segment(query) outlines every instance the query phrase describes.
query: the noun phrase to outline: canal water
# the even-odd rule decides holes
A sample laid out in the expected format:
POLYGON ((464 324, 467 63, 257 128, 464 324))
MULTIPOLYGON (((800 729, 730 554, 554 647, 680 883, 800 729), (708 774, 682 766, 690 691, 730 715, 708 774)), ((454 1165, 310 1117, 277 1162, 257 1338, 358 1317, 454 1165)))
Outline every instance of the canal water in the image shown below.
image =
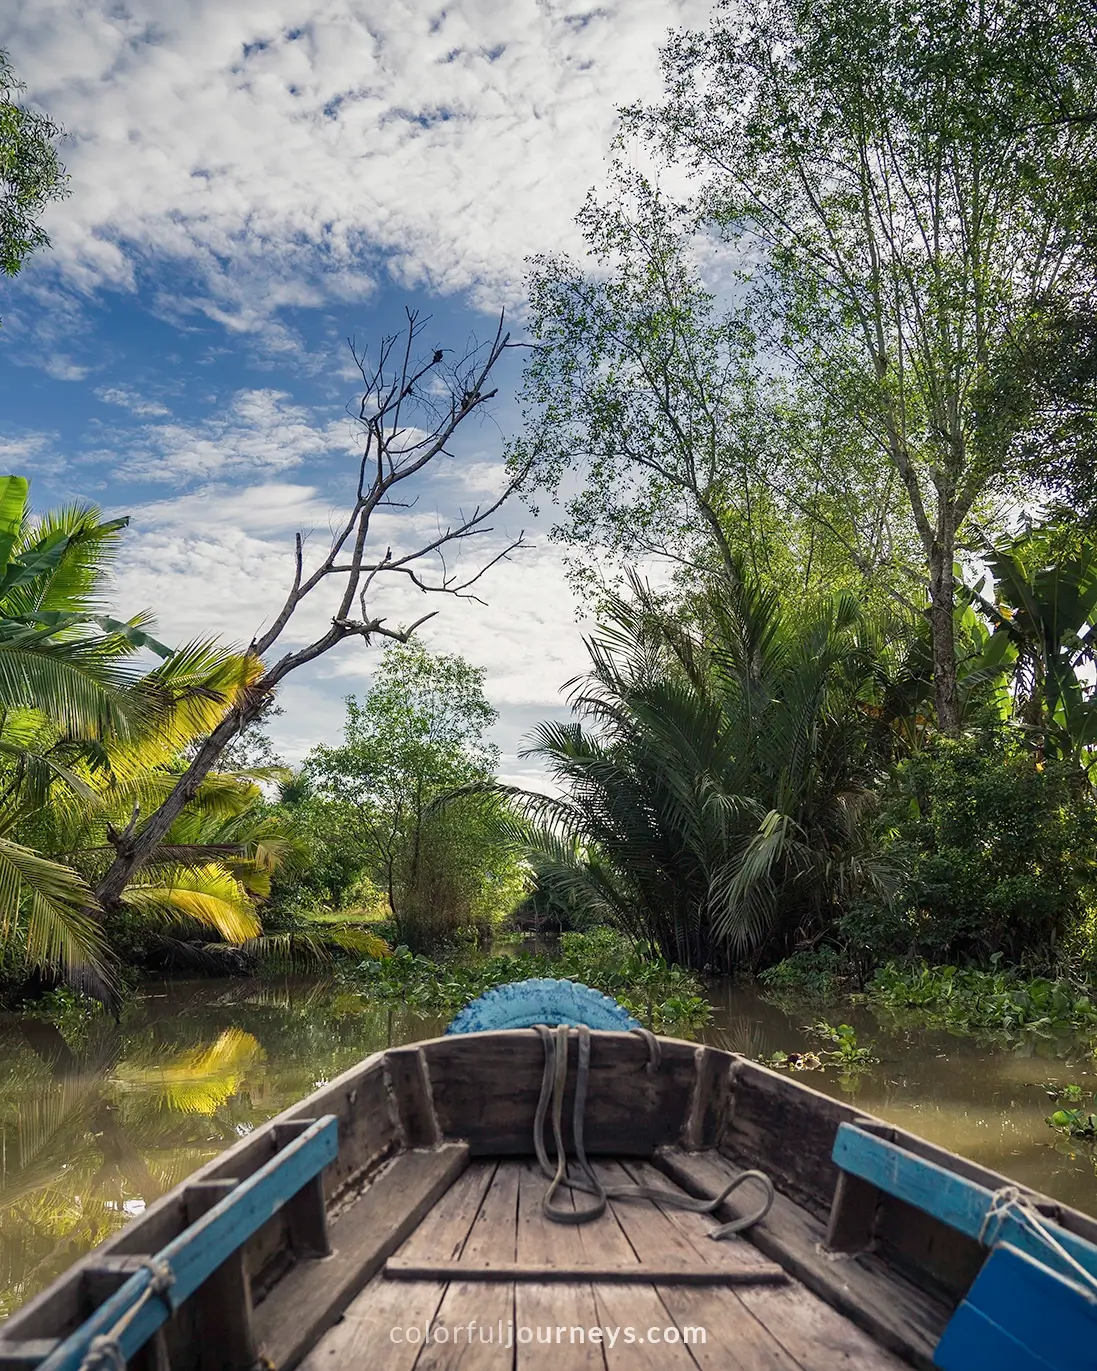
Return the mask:
MULTIPOLYGON (((441 1032, 443 1021, 374 1005, 332 984, 317 980, 237 981, 149 985, 120 1025, 98 1020, 59 1031, 47 1023, 0 1015, 0 1321, 86 1251, 231 1142, 372 1051, 441 1032)), ((1097 1214, 1097 1166, 1093 1150, 1060 1139, 1044 1121, 1054 1107, 1044 1086, 1075 1081, 1090 1095, 1096 1084, 1094 1057, 1069 1039, 1009 1051, 881 1022, 867 1011, 782 1009, 745 988, 713 986, 714 1019, 701 1035, 704 1041, 757 1058, 820 1047, 805 1029, 812 1017, 854 1023, 861 1044, 871 1044, 879 1063, 854 1078, 817 1070, 800 1079, 1088 1212, 1097 1214)))

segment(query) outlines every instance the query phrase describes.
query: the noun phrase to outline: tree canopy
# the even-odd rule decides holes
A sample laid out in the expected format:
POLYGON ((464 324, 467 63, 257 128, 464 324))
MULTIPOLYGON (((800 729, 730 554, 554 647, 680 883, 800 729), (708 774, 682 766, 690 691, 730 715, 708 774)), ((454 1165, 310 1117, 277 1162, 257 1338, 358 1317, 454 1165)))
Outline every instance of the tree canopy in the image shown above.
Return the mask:
POLYGON ((49 244, 49 238, 38 221, 49 203, 67 194, 67 177, 58 155, 58 145, 63 136, 62 128, 46 115, 19 103, 18 96, 26 87, 15 76, 8 54, 0 49, 0 270, 9 276, 15 276, 33 252, 49 244))

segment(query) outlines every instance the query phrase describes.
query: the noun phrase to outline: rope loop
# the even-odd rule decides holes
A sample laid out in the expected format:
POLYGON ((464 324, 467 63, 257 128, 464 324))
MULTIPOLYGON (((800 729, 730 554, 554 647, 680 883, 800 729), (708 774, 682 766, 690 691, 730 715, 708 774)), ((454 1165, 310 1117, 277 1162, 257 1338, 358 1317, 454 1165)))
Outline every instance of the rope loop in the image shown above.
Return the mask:
POLYGON ((1097 1276, 1079 1262, 1057 1239, 1048 1223, 1027 1194, 1012 1183, 994 1191, 977 1238, 983 1245, 992 1246, 999 1241, 1004 1220, 1009 1217, 1024 1225, 1065 1263, 1091 1296, 1097 1296, 1097 1276))
MULTIPOLYGON (((540 1023, 534 1026, 544 1047, 544 1070, 534 1123, 534 1148, 541 1170, 550 1182, 541 1205, 545 1216, 553 1222, 576 1225, 595 1220, 605 1212, 609 1200, 645 1199, 692 1212, 712 1213, 741 1185, 751 1179, 761 1187, 764 1196, 758 1208, 711 1231, 708 1236, 716 1241, 744 1231, 764 1218, 772 1206, 775 1191, 769 1177, 760 1170, 746 1170, 734 1177, 717 1196, 707 1200, 688 1197, 680 1191, 641 1185, 605 1187, 592 1168, 585 1153, 584 1124, 590 1072, 590 1028, 577 1024, 577 1066, 572 1123, 572 1131, 577 1168, 569 1175, 563 1133, 563 1108, 566 1089, 570 1026, 564 1023, 553 1028, 540 1023), (561 1188, 595 1197, 593 1203, 583 1208, 557 1204, 554 1197, 561 1188), (550 1162, 543 1134, 551 1105, 556 1165, 550 1162)), ((661 1066, 661 1044, 650 1030, 639 1028, 631 1030, 643 1039, 649 1051, 645 1070, 652 1076, 661 1066)))
POLYGON ((121 1336, 147 1302, 156 1297, 161 1298, 171 1313, 174 1307, 169 1293, 175 1282, 175 1275, 168 1260, 150 1256, 142 1261, 138 1269, 149 1271, 149 1281, 139 1296, 115 1322, 106 1333, 93 1337, 80 1364, 79 1371, 126 1371, 126 1360, 121 1344, 121 1336))

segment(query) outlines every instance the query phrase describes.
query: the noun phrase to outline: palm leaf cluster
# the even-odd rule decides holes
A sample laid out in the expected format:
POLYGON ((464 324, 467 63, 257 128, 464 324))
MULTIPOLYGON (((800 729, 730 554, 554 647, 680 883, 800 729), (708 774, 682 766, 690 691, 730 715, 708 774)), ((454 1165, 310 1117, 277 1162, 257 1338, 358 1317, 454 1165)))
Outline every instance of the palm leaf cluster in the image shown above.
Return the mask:
POLYGON ((778 956, 825 930, 837 907, 867 885, 886 888, 887 872, 875 856, 865 820, 878 770, 859 705, 872 697, 874 659, 857 604, 845 595, 807 614, 745 580, 742 570, 716 579, 690 609, 666 610, 648 588, 632 577, 629 596, 609 600, 599 632, 588 642, 591 672, 572 686, 575 721, 540 725, 529 752, 543 761, 562 794, 519 797, 524 817, 512 834, 527 849, 542 884, 555 888, 570 905, 618 925, 671 959, 700 969, 778 956))
MULTIPOLYGON (((114 983, 114 956, 92 888, 114 853, 111 838, 157 806, 175 784, 182 751, 213 728, 254 679, 259 666, 254 658, 206 640, 173 651, 154 639, 147 613, 122 621, 113 617, 101 594, 125 520, 104 521, 92 506, 69 506, 36 518, 29 512, 27 481, 15 476, 0 480, 0 971, 9 976, 39 970, 103 990, 114 983)), ((164 937, 195 929, 237 945, 260 936, 256 901, 269 893, 271 869, 293 846, 263 807, 258 775, 211 775, 124 895, 125 914, 137 925, 164 937)))

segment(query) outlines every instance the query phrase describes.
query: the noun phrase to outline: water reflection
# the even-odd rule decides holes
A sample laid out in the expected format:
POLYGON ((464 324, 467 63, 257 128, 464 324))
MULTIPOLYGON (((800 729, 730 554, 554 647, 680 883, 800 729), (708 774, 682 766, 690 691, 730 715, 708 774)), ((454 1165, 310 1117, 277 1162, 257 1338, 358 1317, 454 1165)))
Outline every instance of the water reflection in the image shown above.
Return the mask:
POLYGON ((97 1021, 87 1033, 66 1036, 50 1024, 8 1016, 0 1020, 0 1318, 4 1318, 79 1256, 240 1136, 374 1050, 441 1031, 437 1021, 368 1004, 327 984, 289 981, 272 984, 179 983, 152 989, 128 1013, 122 1026, 97 1021))
MULTIPOLYGON (((84 1033, 62 1033, 49 1024, 0 1016, 0 1318, 4 1317, 73 1261, 231 1142, 371 1052, 440 1032, 440 1021, 372 1005, 326 982, 180 982, 148 989, 119 1025, 97 1021, 84 1033)), ((884 1026, 864 1012, 851 1016, 862 1039, 874 1041, 881 1062, 865 1075, 847 1080, 831 1071, 802 1075, 805 1085, 856 1100, 856 1104, 1090 1212, 1097 1212, 1097 1183, 1092 1152, 1057 1139, 1043 1122, 1052 1107, 1041 1087, 1047 1080, 1094 1085, 1094 1061, 1068 1040, 1024 1052, 995 1052, 951 1037, 884 1026)), ((704 1040, 757 1057, 818 1046, 803 1027, 815 1015, 766 1003, 750 991, 718 984, 712 991, 716 1014, 704 1040)), ((850 1021, 850 1011, 836 1008, 827 1017, 850 1021)))
MULTIPOLYGON (((1061 1138, 1045 1124, 1045 1118, 1055 1107, 1043 1088, 1048 1083, 1076 1082, 1089 1092, 1097 1088, 1097 1071, 1090 1048, 1069 1038, 1034 1043, 1011 1051, 994 1049, 948 1035, 907 1028, 846 1006, 825 1013, 832 1022, 852 1022, 862 1043, 874 1043, 879 1062, 866 1073, 844 1077, 833 1069, 799 1075, 800 1082, 826 1093, 855 1102, 857 1106, 1087 1212, 1097 1213, 1097 1155, 1092 1147, 1061 1138)), ((711 1044, 762 1059, 777 1051, 804 1051, 821 1045, 805 1029, 821 1012, 779 1007, 740 987, 713 986, 714 1022, 702 1035, 711 1044)))

